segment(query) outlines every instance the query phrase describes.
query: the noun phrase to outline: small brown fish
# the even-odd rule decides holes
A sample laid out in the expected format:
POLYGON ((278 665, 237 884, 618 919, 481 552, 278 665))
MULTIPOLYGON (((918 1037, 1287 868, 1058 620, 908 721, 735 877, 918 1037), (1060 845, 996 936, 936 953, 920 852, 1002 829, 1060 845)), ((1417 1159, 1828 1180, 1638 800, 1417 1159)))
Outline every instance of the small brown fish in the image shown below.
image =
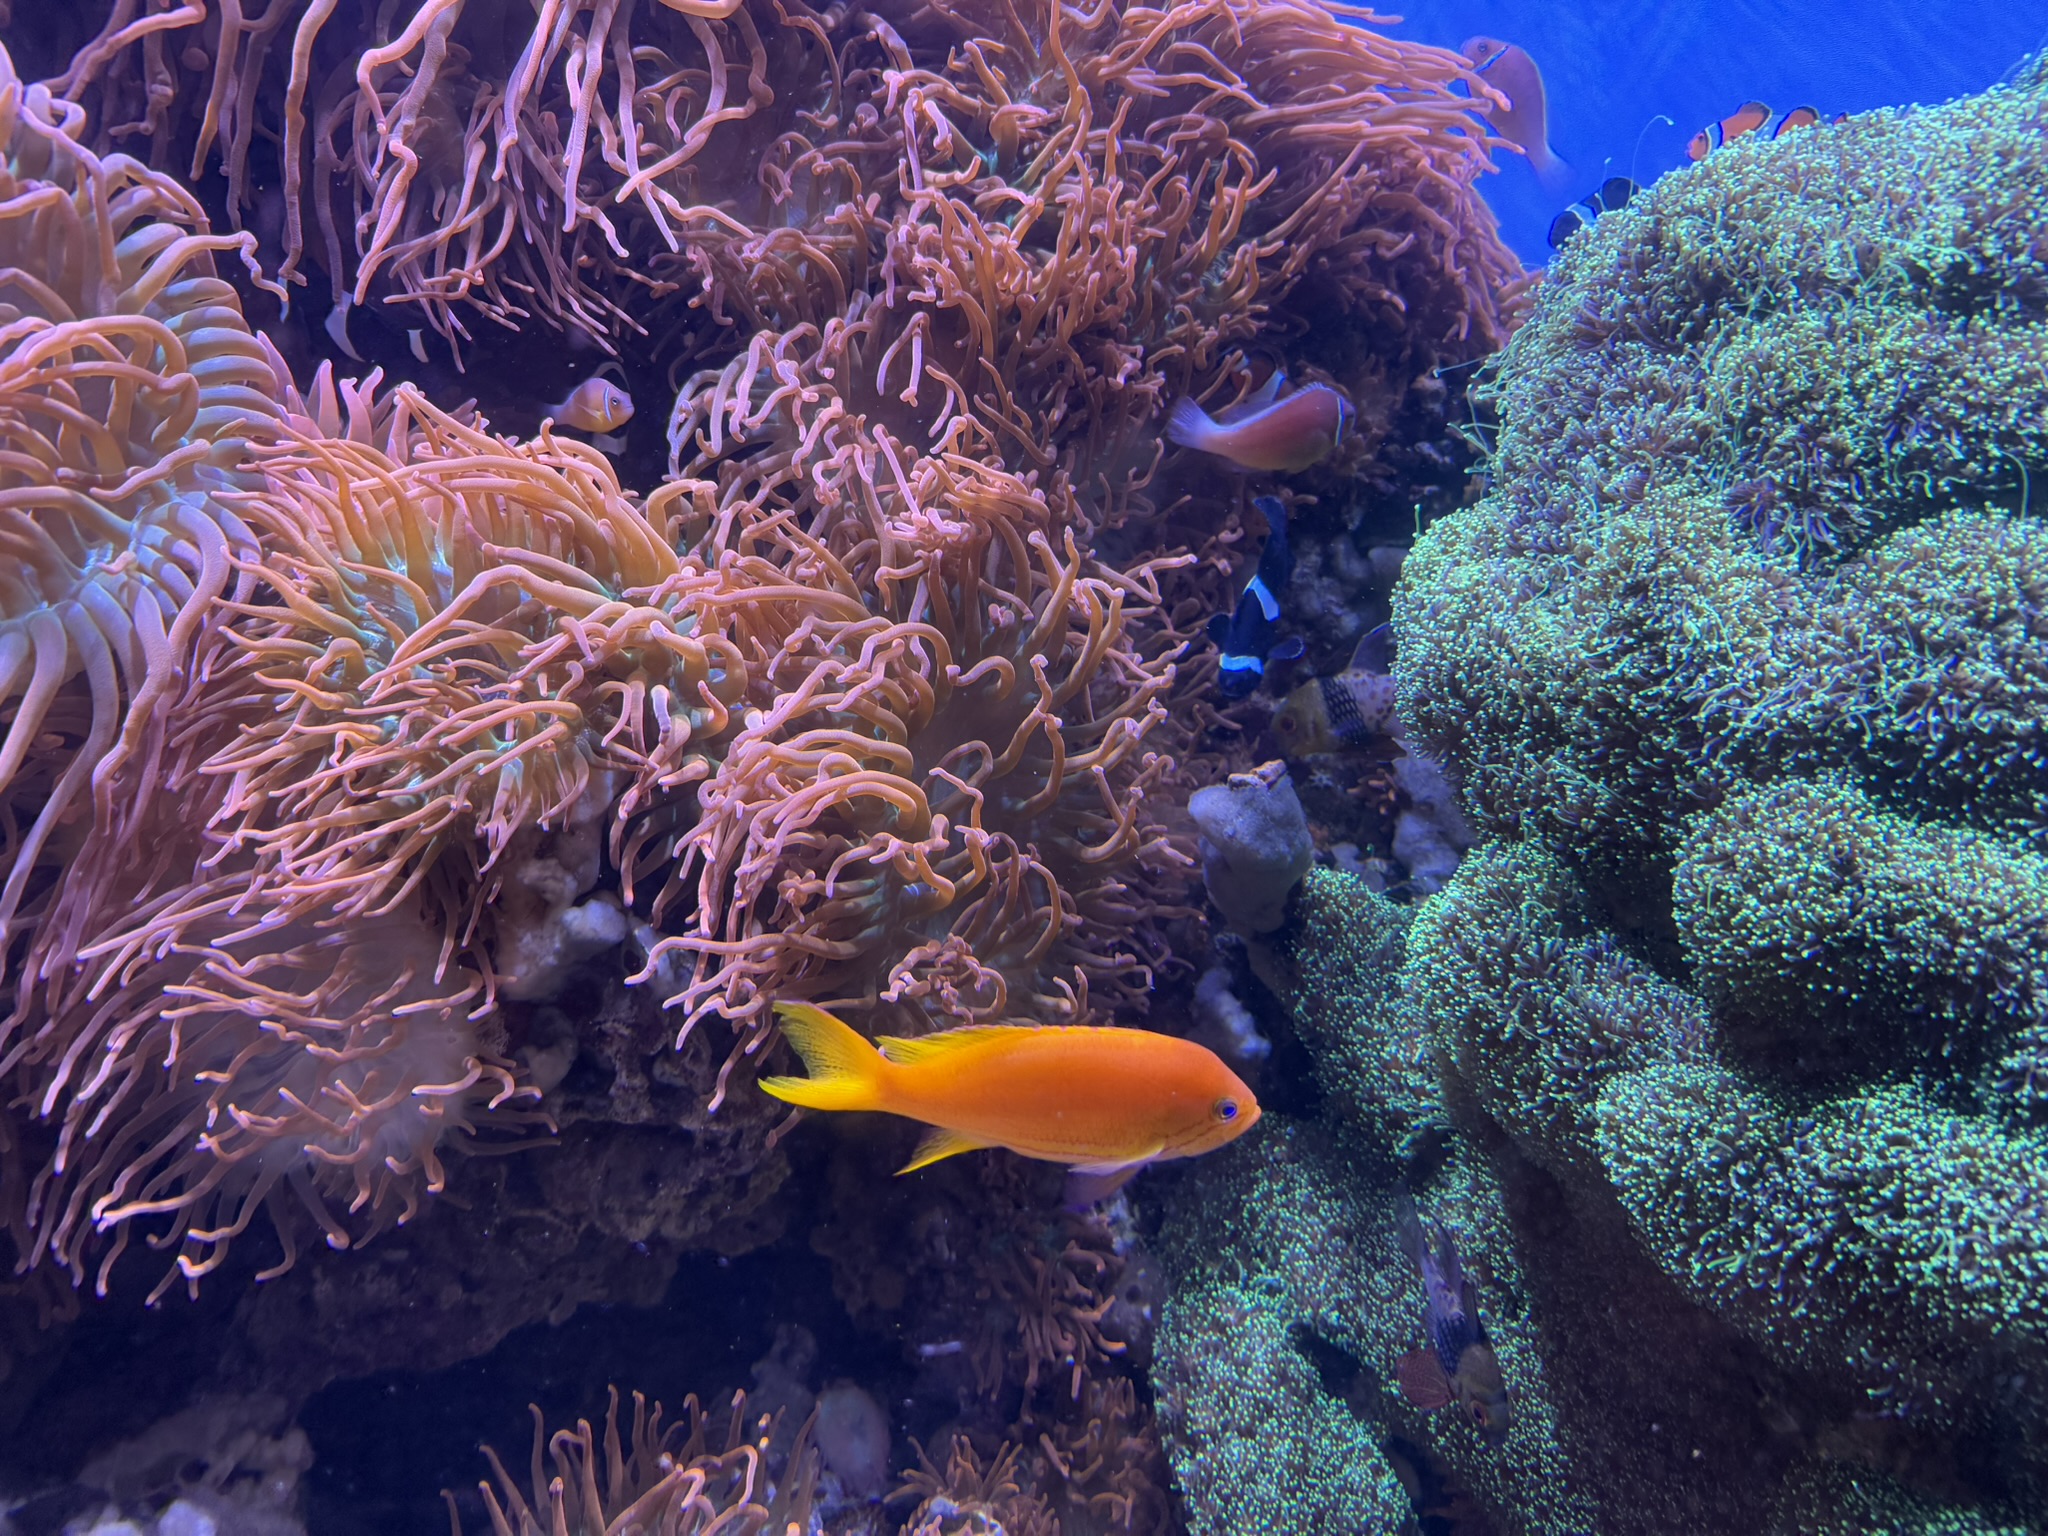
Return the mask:
POLYGON ((1292 689, 1273 717, 1272 727, 1284 757, 1295 758, 1342 752, 1379 752, 1390 758, 1403 755, 1397 734, 1396 682, 1387 669, 1389 634, 1385 625, 1360 640, 1348 668, 1334 675, 1314 678, 1292 689))
POLYGON ((626 424, 634 415, 634 404, 629 394, 606 378, 595 375, 576 386, 563 401, 544 407, 544 413, 564 426, 590 433, 611 433, 626 424))
POLYGON ((1320 382, 1284 395, 1279 392, 1283 379, 1277 371, 1253 396, 1214 419, 1191 398, 1180 399, 1169 414, 1164 434, 1170 442, 1222 457, 1241 469, 1289 473, 1310 467, 1332 452, 1352 422, 1352 404, 1340 391, 1320 382))
POLYGON ((1556 196, 1567 190, 1573 175, 1569 166, 1554 153, 1548 142, 1546 90, 1539 67, 1524 49, 1495 38, 1479 36, 1468 39, 1459 50, 1484 82, 1508 100, 1503 108, 1481 94, 1478 102, 1502 137, 1522 149, 1541 184, 1556 196))
POLYGON ((1433 1224, 1435 1243, 1431 1242, 1405 1188, 1397 1196, 1397 1217, 1404 1245, 1422 1275, 1426 1301, 1425 1321, 1430 1343, 1401 1357, 1396 1363, 1396 1376, 1404 1396, 1420 1411, 1432 1412, 1455 1403, 1461 1416, 1490 1444, 1503 1443, 1512 1427, 1513 1413, 1508 1389, 1478 1310, 1476 1285, 1464 1271, 1449 1234, 1433 1224))

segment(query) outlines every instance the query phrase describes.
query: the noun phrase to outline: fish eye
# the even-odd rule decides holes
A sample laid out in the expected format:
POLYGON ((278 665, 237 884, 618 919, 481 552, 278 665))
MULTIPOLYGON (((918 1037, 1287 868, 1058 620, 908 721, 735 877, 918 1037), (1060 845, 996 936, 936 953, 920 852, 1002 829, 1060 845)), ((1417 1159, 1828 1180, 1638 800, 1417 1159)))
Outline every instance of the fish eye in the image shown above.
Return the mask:
POLYGON ((1218 1120, 1227 1123, 1236 1120, 1241 1108, 1235 1100, 1227 1098, 1218 1101, 1214 1108, 1214 1112, 1218 1120))

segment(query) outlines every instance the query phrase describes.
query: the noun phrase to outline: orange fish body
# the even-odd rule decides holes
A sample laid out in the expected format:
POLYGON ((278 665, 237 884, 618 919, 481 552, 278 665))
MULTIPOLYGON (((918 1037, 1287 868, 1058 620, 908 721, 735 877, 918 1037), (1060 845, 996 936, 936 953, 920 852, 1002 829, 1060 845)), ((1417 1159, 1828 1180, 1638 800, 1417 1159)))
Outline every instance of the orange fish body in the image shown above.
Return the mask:
MULTIPOLYGON (((1702 160, 1715 149, 1763 128, 1772 118, 1772 109, 1765 103, 1750 100, 1731 114, 1694 135, 1687 145, 1688 158, 1696 162, 1702 160)), ((1803 121, 1792 126, 1800 126, 1817 118, 1818 114, 1810 108, 1801 108, 1788 115, 1788 120, 1799 115, 1803 121)), ((1785 131, 1782 123, 1778 132, 1785 131)))
POLYGON ((1316 383, 1271 401, 1248 402, 1253 408, 1226 413, 1222 419, 1213 418, 1189 397, 1178 401, 1168 417, 1165 434, 1170 442, 1219 456, 1246 470, 1292 473, 1309 467, 1331 453, 1348 427, 1352 412, 1350 401, 1332 386, 1316 383))
POLYGON ((1232 1141, 1257 1122, 1261 1112, 1252 1091, 1212 1052, 1193 1042, 1144 1030, 1086 1026, 969 1026, 911 1040, 884 1036, 872 1042, 831 1014, 809 1004, 776 1004, 783 1035, 803 1058, 809 1077, 764 1077, 762 1090, 788 1103, 823 1110, 865 1110, 902 1115, 931 1127, 904 1173, 961 1152, 994 1146, 1089 1173, 1115 1173, 1154 1161, 1198 1155, 1232 1141))
POLYGON ((1508 99, 1505 107, 1488 104, 1485 111, 1502 137, 1522 149, 1543 186, 1556 193, 1570 182, 1571 170, 1549 147, 1546 91, 1540 70, 1526 50, 1491 37, 1472 37, 1459 50, 1488 85, 1508 99))
POLYGON ((562 402, 546 406, 545 413, 563 425, 579 431, 594 433, 611 433, 626 424, 634 414, 634 405, 629 394, 606 379, 594 376, 577 385, 562 402))

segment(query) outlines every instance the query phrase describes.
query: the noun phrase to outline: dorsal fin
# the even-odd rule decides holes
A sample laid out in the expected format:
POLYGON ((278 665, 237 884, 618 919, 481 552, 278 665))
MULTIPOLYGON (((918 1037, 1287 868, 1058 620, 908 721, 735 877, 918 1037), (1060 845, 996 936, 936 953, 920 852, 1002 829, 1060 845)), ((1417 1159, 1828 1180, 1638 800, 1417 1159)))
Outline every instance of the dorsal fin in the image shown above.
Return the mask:
POLYGON ((1375 627, 1361 636, 1355 646, 1347 671, 1386 675, 1391 674, 1394 654, 1393 626, 1388 622, 1375 627))
POLYGON ((895 1064, 907 1066, 941 1059, 965 1049, 992 1044, 1004 1037, 1017 1037, 1039 1034, 1039 1027, 1026 1025, 969 1025, 915 1038, 888 1036, 877 1037, 875 1043, 887 1060, 895 1064))
POLYGON ((1472 1277, 1467 1274, 1462 1277, 1461 1300, 1469 1328, 1476 1343, 1491 1346, 1479 1309, 1477 1286, 1472 1277))
POLYGON ((1276 366, 1268 377, 1257 386, 1241 401, 1217 413, 1215 419, 1220 425, 1242 420, 1271 406, 1278 398, 1286 383, 1285 370, 1276 366))

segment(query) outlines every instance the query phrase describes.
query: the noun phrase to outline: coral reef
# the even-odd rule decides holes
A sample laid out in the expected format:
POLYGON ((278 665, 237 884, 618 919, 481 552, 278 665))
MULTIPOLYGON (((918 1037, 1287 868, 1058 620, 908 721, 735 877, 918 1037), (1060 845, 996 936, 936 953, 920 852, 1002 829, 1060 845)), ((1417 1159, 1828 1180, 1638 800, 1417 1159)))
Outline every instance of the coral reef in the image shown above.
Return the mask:
MULTIPOLYGON (((1471 121, 1446 86, 1465 70, 1451 54, 1346 36, 1328 12, 1303 4, 1257 7, 1212 0, 1162 10, 1070 10, 1055 23, 990 6, 853 13, 731 0, 572 0, 525 24, 498 4, 444 0, 377 8, 282 0, 258 17, 198 1, 143 18, 117 3, 48 27, 47 47, 69 64, 49 82, 91 143, 146 147, 151 163, 191 174, 219 164, 230 221, 256 215, 291 282, 308 259, 324 267, 338 311, 396 312, 456 344, 477 317, 511 329, 532 318, 612 347, 635 340, 678 350, 655 305, 679 293, 743 351, 750 333, 824 327, 875 267, 881 241, 955 240, 973 226, 896 216, 905 199, 927 198, 980 225, 966 198, 1008 183, 1041 209, 1059 209, 1065 178, 1117 221, 1058 260, 1143 282, 1150 267, 1208 302, 1174 311, 1105 286, 1089 301, 1190 342, 1232 298, 1325 268, 1333 291, 1376 303, 1468 284, 1476 297, 1507 273, 1502 252, 1446 207, 1471 121), (1098 141, 1064 163, 1039 153, 1058 131, 1085 122, 1098 141), (1135 167, 1099 150, 1121 139, 1145 146, 1135 167), (1198 117, 1221 133, 1173 132, 1198 117), (1157 52, 1184 37, 1184 59, 1157 52)), ((935 365, 950 371, 951 327, 930 334, 935 365)), ((1098 368, 1070 330, 1057 334, 1076 367, 1098 368)), ((1466 323, 1485 337, 1493 320, 1482 297, 1466 323)), ((1116 350, 1135 361, 1149 338, 1133 337, 1116 350)), ((1011 249, 1030 249, 1028 220, 1011 249)))
MULTIPOLYGON (((49 80, 2 77, 0 540, 30 574, 0 581, 0 1213, 28 1278, 0 1299, 25 1386, 55 1366, 11 1337, 59 1276, 91 1287, 86 1332, 183 1283, 200 1375, 302 1396, 341 1376, 450 1366, 588 1303, 650 1305, 691 1249, 729 1256, 775 1240, 807 1209, 857 1330, 902 1357, 930 1442, 961 1445, 919 1491, 913 1525, 1000 1519, 1070 1536, 1160 1536, 1178 1525, 1143 1369, 1163 1284, 1128 1216, 1063 1212, 1050 1185, 999 1163, 833 1211, 795 1191, 751 1078, 773 1045, 772 1001, 830 1000, 873 1029, 1137 1013, 1207 934, 1189 900, 1208 661, 1188 654, 1241 558, 1243 488, 1164 448, 1158 425, 1179 396, 1220 410, 1291 374, 1349 396, 1359 428, 1302 487, 1404 483, 1406 422, 1442 415, 1440 369, 1497 347, 1522 313, 1520 274, 1473 187, 1490 162, 1467 63, 1308 0, 813 8, 780 0, 569 0, 533 14, 495 0, 106 2, 21 18, 49 80), (617 359, 667 429, 668 472, 534 420, 540 395, 518 367, 477 369, 482 404, 455 405, 437 360, 533 359, 527 323, 617 359), (141 1242, 166 1266, 138 1293, 123 1257, 141 1242)), ((500 1474, 484 1496, 493 1530, 805 1524, 809 1463, 783 1474, 737 1403, 714 1434, 694 1405, 671 1435, 636 1402, 632 1423, 537 1435, 530 1488, 500 1474)), ((895 1399, 873 1378, 827 1385, 842 1533, 879 1528, 895 1399)), ((1278 923, 1302 864, 1297 826, 1261 917, 1278 923)))
POLYGON ((903 1529, 903 1536, 995 1536, 1059 1536, 1059 1527, 1042 1498, 1023 1489, 1016 1471, 1022 1448, 1010 1445, 985 1464, 970 1440, 963 1436, 952 1441, 945 1467, 936 1466, 919 1446, 920 1465, 911 1471, 900 1493, 919 1499, 903 1529))
POLYGON ((1483 388, 1501 421, 1487 496, 1423 534, 1395 593, 1401 711, 1416 745, 1440 762, 1482 837, 1441 893, 1406 912, 1346 873, 1313 871, 1251 962, 1289 1014, 1323 1096, 1172 1190, 1161 1249, 1182 1285, 1167 1310, 1154 1366, 1194 1530, 1412 1529, 1418 1502, 1394 1471, 1429 1468, 1499 1532, 2015 1531, 2048 1518, 2048 1426, 2023 1385, 2044 1369, 2040 957, 2048 948, 2041 730, 2048 663, 2042 508, 2031 487, 2048 458, 2047 96, 2040 71, 1977 98, 1718 149, 1572 242, 1483 388), (1516 1410, 1506 1442, 1490 1450, 1455 1416, 1420 1417, 1392 1383, 1423 1306, 1397 1234, 1402 1188, 1462 1252, 1516 1410), (1277 1442, 1256 1462, 1230 1435, 1254 1398, 1272 1400, 1277 1442))
POLYGON ((1934 110, 1862 117, 1779 153, 1753 143, 1658 185, 1655 198, 1572 249, 1486 389, 1502 423, 1488 500, 1433 527, 1411 556, 1397 597, 1403 716, 1459 780, 1482 828, 1538 838, 1647 903, 1646 921, 1672 910, 1664 884, 1687 819, 1750 784, 1841 771, 1901 812, 2027 844, 2048 817, 2038 766, 2040 521, 2031 483, 2047 458, 2042 337, 2048 258, 2039 249, 2038 90, 2005 89, 1934 110))
POLYGON ((937 1466, 922 1446, 917 1447, 919 1462, 893 1497, 919 1499, 900 1529, 900 1536, 1099 1536, 1159 1536, 1178 1528, 1162 1455, 1148 1414, 1142 1410, 1129 1379, 1094 1380, 1079 1400, 1079 1416, 1042 1431, 1035 1445, 1013 1439, 985 1460, 967 1435, 953 1438, 944 1468, 937 1466))

